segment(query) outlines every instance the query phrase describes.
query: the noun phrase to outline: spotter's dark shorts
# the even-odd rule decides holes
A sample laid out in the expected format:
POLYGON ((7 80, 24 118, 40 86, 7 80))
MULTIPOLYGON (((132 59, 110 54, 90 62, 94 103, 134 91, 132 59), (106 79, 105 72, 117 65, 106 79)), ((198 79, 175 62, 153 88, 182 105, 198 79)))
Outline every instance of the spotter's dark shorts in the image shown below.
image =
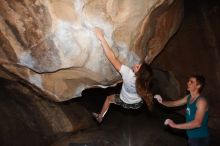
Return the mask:
POLYGON ((209 137, 199 138, 189 138, 188 141, 189 146, 209 146, 210 144, 210 137, 208 136, 209 137))

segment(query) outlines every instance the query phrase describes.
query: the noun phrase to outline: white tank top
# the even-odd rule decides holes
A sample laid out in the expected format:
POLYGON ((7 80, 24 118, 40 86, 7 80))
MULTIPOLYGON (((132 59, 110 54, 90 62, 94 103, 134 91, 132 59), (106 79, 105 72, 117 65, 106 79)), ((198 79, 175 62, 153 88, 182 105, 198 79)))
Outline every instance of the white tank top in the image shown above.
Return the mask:
POLYGON ((143 100, 142 99, 138 94, 137 94, 135 82, 136 82, 136 77, 134 72, 128 67, 124 65, 122 65, 119 72, 120 72, 121 75, 123 80, 122 88, 120 94, 120 99, 124 102, 128 104, 132 104, 137 103, 143 100))

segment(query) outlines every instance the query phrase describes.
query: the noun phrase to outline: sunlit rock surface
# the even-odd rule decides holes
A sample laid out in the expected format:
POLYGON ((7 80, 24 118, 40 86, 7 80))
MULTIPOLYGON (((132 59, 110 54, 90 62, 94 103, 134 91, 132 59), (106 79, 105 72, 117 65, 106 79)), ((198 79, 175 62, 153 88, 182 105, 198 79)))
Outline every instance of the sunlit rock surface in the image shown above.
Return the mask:
POLYGON ((38 92, 46 96, 54 101, 64 101, 79 96, 83 89, 99 85, 103 85, 108 86, 114 84, 121 79, 120 76, 106 58, 101 47, 100 43, 93 32, 93 28, 97 26, 103 29, 107 40, 117 56, 124 64, 131 66, 141 60, 144 60, 149 63, 157 56, 164 47, 168 40, 176 31, 180 24, 183 14, 183 5, 182 0, 85 0, 31 0, 27 1, 5 0, 0 0, 0 76, 12 80, 17 80, 26 84, 38 92))

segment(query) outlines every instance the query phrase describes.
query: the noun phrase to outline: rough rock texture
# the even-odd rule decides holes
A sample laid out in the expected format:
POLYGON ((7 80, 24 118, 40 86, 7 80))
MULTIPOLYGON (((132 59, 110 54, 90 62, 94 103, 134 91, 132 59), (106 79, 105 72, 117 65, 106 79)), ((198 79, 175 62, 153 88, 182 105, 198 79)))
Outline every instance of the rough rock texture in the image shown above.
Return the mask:
POLYGON ((105 32, 106 38, 113 49, 115 53, 122 62, 130 66, 139 61, 144 59, 149 64, 164 47, 169 38, 175 33, 181 21, 183 12, 183 5, 182 0, 85 0, 45 0, 47 1, 37 0, 22 1, 14 0, 0 0, 0 76, 6 78, 20 81, 28 85, 38 92, 46 96, 54 101, 64 101, 80 95, 83 89, 98 85, 111 85, 120 80, 120 76, 108 61, 102 51, 100 43, 97 39, 93 32, 93 28, 97 26, 101 27, 105 32))
POLYGON ((82 105, 77 102, 69 102, 55 103, 40 97, 31 90, 23 85, 15 81, 11 81, 4 79, 0 78, 0 129, 0 136, 1 146, 47 146, 58 137, 64 133, 69 133, 74 132, 91 127, 96 124, 93 120, 88 112, 82 105))

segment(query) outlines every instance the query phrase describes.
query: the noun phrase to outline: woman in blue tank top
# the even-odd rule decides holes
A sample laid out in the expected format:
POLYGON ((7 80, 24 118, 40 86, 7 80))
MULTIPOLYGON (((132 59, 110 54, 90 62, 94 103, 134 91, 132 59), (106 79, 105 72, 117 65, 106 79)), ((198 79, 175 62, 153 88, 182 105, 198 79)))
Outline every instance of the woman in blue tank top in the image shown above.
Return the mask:
POLYGON ((186 104, 187 105, 186 112, 186 122, 184 123, 176 123, 172 120, 170 119, 166 119, 164 124, 177 129, 184 129, 187 131, 188 141, 189 146, 209 146, 209 142, 208 123, 208 105, 207 101, 205 97, 201 96, 201 93, 204 87, 205 83, 205 78, 202 76, 196 75, 192 75, 189 79, 187 83, 187 90, 188 90, 190 94, 185 96, 186 97, 173 101, 163 101, 161 96, 159 95, 155 95, 154 98, 160 103, 165 106, 170 107, 174 107, 181 106, 186 104))

